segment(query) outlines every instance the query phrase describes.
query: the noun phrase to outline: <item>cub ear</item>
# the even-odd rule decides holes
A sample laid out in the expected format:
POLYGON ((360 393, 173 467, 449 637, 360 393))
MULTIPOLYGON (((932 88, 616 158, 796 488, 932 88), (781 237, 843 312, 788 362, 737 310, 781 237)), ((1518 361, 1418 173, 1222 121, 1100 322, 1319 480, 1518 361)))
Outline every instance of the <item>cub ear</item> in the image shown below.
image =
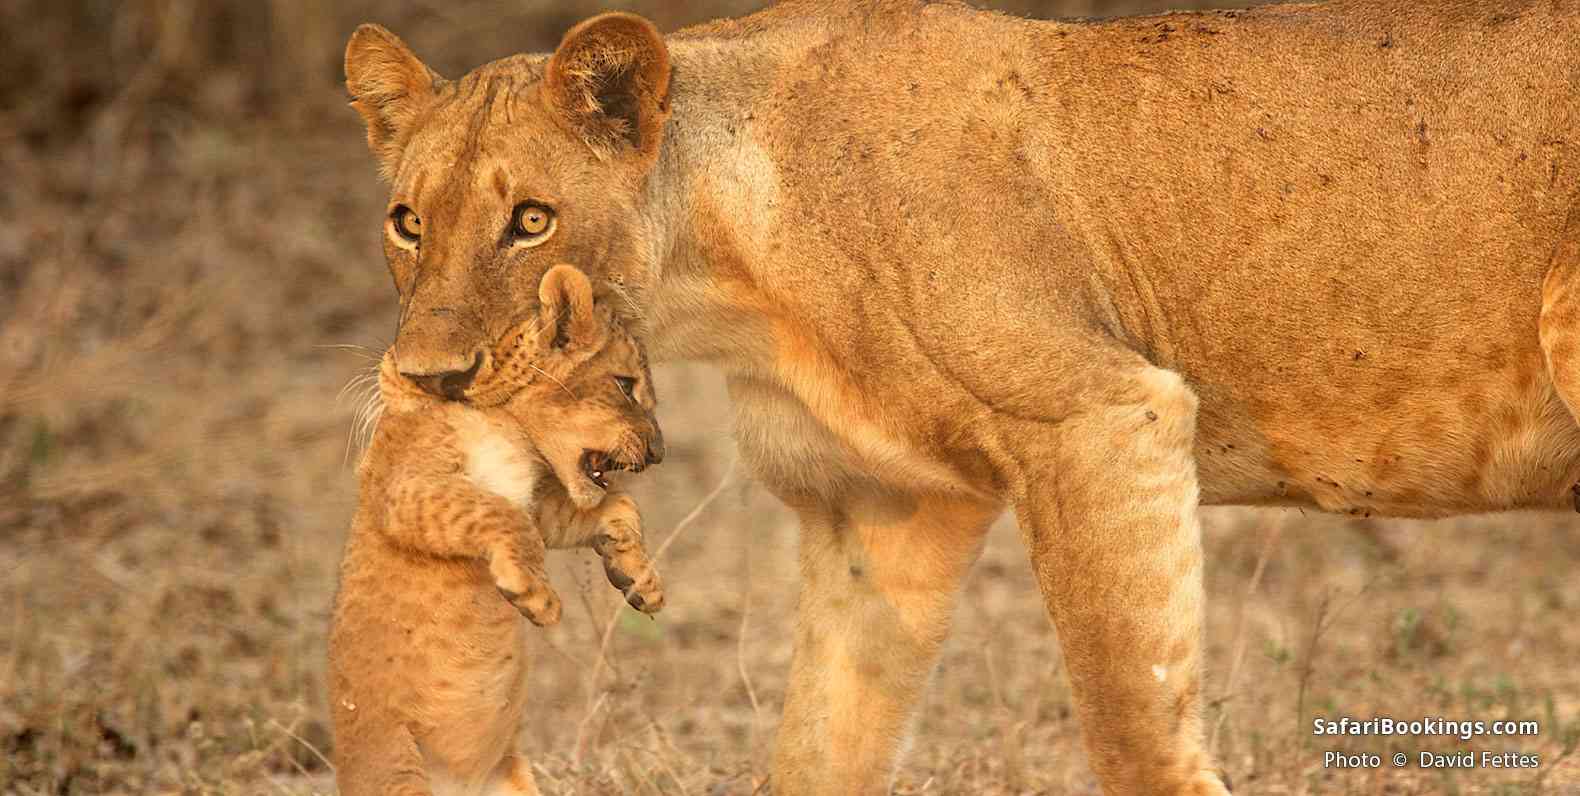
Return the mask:
POLYGON ((655 157, 669 112, 670 63, 667 48, 654 25, 640 16, 614 11, 590 18, 569 30, 548 63, 542 85, 546 99, 572 131, 600 151, 612 153, 634 153, 644 158, 655 157))
POLYGON ((362 116, 366 125, 369 146, 388 177, 399 155, 399 138, 416 117, 435 98, 435 85, 442 79, 418 59, 402 40, 383 27, 373 24, 363 24, 355 30, 348 42, 345 54, 346 88, 352 99, 351 104, 362 116))
POLYGON ((540 341, 546 347, 556 349, 585 346, 594 343, 598 328, 595 315, 592 287, 586 275, 576 267, 562 263, 553 267, 544 274, 539 286, 540 312, 539 319, 540 341))

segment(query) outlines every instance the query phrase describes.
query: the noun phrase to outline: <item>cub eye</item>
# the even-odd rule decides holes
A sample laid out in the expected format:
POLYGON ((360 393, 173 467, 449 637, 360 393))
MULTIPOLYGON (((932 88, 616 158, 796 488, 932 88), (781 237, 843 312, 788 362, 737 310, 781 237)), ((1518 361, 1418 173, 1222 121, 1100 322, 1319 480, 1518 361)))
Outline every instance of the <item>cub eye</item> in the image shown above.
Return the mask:
POLYGON ((626 397, 634 400, 634 393, 637 381, 635 378, 624 376, 614 376, 613 379, 620 390, 626 397))
POLYGON ((420 241, 421 233, 421 220, 410 208, 403 205, 397 205, 391 215, 391 225, 398 237, 409 243, 416 243, 420 241))
POLYGON ((531 246, 540 243, 551 235, 554 228, 554 213, 550 208, 536 203, 524 202, 515 207, 512 214, 510 233, 515 242, 531 246))

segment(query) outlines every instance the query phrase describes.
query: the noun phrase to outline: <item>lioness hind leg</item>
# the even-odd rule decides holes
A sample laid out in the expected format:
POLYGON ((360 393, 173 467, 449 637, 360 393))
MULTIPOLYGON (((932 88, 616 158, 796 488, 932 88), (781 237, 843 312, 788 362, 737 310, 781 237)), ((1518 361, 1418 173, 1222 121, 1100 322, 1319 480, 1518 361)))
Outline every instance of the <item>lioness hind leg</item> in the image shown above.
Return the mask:
POLYGON ((1542 304, 1538 324, 1539 340, 1549 374, 1557 392, 1574 417, 1580 418, 1580 203, 1576 203, 1550 262, 1542 287, 1542 304))
POLYGON ((776 743, 772 777, 773 792, 790 796, 869 796, 887 794, 913 711, 930 675, 949 626, 960 584, 979 553, 989 523, 1002 508, 966 500, 871 494, 845 500, 837 507, 815 503, 796 506, 802 522, 801 562, 802 584, 798 606, 790 680, 776 743))
POLYGON ((1057 425, 1015 420, 1002 436, 1024 468, 1016 477, 1017 512, 1030 557, 1064 650, 1091 763, 1108 794, 1227 794, 1203 747, 1199 706, 1203 606, 1202 559, 1197 509, 1198 493, 1193 456, 1196 398, 1177 374, 1139 363, 1133 372, 1118 375, 1112 405, 1083 406, 1057 425))

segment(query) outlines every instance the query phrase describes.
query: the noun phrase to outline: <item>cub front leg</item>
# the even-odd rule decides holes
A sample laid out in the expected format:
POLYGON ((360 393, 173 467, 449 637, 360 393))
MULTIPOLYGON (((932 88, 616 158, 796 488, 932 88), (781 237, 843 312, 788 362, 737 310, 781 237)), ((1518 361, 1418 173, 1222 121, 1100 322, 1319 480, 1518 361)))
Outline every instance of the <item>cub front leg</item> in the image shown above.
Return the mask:
POLYGON ((392 505, 385 533, 398 544, 438 556, 480 558, 486 561, 498 591, 527 619, 539 627, 558 623, 561 613, 561 600, 550 586, 544 567, 544 541, 530 517, 503 497, 479 489, 471 482, 460 476, 423 476, 415 474, 398 480, 389 491, 392 505))
POLYGON ((547 546, 554 548, 591 547, 599 554, 610 583, 620 590, 633 608, 651 614, 660 610, 665 602, 662 586, 657 570, 644 548, 641 516, 636 501, 623 491, 611 490, 596 508, 584 511, 577 509, 562 490, 553 489, 537 500, 539 525, 544 529, 547 546))
POLYGON ((1020 467, 1014 478, 1018 518, 1048 610, 1056 624, 1068 666, 1091 764, 1107 794, 1220 796, 1227 792, 1204 748, 1200 708, 1203 607, 1202 556, 1197 510, 1199 499, 1193 452, 1197 398, 1177 374, 1138 362, 1132 371, 1114 373, 1104 400, 1087 402, 1055 424, 1006 419, 1000 437, 1020 467))

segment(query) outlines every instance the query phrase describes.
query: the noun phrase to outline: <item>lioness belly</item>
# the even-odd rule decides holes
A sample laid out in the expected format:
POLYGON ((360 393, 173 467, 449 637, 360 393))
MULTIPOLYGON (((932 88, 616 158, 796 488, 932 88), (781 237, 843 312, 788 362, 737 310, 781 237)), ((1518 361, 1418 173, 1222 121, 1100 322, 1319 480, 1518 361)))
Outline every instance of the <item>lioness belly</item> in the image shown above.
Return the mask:
MULTIPOLYGON (((1322 377, 1308 370, 1283 384, 1204 385, 1196 453, 1203 501, 1212 504, 1303 504, 1359 516, 1438 516, 1509 509, 1551 509, 1573 505, 1572 485, 1580 481, 1580 428, 1556 393, 1538 351, 1523 351, 1501 367, 1482 356, 1463 360, 1423 358, 1412 368, 1378 368, 1380 373, 1322 377)), ((1368 359, 1388 357, 1376 351, 1348 353, 1349 366, 1364 372, 1368 359)))

